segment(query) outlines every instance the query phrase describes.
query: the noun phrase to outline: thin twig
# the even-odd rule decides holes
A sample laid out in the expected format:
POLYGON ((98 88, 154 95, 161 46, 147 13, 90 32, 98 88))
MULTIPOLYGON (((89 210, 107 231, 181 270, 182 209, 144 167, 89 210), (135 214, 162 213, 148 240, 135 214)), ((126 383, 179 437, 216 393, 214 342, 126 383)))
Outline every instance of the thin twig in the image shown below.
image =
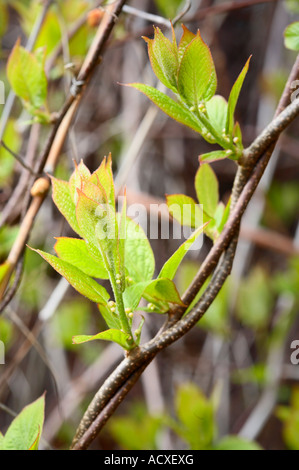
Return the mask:
POLYGON ((33 169, 27 165, 23 158, 21 157, 7 146, 3 140, 0 140, 0 144, 6 150, 30 173, 35 177, 40 176, 36 173, 35 173, 33 169))

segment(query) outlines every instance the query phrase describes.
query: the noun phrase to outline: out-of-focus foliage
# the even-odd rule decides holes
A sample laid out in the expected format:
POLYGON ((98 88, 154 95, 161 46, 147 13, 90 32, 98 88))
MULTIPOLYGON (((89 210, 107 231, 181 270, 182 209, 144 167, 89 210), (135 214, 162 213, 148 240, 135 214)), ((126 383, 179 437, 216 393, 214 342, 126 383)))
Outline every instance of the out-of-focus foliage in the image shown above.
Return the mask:
POLYGON ((236 436, 226 436, 220 439, 217 436, 217 427, 215 419, 216 411, 218 406, 217 401, 217 389, 214 394, 208 399, 194 383, 187 383, 178 387, 175 395, 174 404, 174 411, 175 417, 167 413, 160 416, 155 416, 148 414, 145 408, 140 404, 134 404, 127 415, 115 417, 108 427, 110 432, 113 437, 122 448, 128 450, 138 449, 139 450, 154 449, 159 448, 158 445, 159 436, 169 428, 190 450, 261 450, 260 446, 254 442, 247 441, 236 436), (140 428, 141 421, 144 425, 140 428))
POLYGON ((155 2, 161 14, 167 18, 172 19, 175 17, 183 3, 183 1, 181 0, 175 0, 171 1, 167 0, 155 0, 155 2))
POLYGON ((279 406, 276 411, 277 417, 282 421, 283 425, 283 435, 285 442, 287 446, 290 450, 299 450, 299 389, 296 385, 292 390, 290 406, 279 406))

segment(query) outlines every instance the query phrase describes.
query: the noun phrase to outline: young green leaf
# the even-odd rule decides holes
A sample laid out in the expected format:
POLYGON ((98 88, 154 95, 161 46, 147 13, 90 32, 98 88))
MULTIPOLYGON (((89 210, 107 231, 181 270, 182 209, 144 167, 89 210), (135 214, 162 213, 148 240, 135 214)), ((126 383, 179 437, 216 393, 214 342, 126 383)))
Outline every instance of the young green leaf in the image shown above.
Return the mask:
POLYGON ((237 149, 239 150, 240 154, 242 154, 243 148, 242 138, 242 134, 240 126, 238 122, 236 122, 234 126, 233 133, 233 140, 237 149))
POLYGON ((98 340, 112 341, 118 344, 123 348, 127 350, 132 349, 132 345, 129 344, 128 341, 130 339, 127 334, 117 329, 110 329, 99 333, 95 335, 79 335, 73 337, 73 344, 80 344, 91 341, 98 340))
POLYGON ((84 240, 72 238, 64 237, 58 237, 54 248, 59 258, 71 264, 76 267, 89 276, 102 279, 108 279, 109 275, 106 269, 103 261, 101 263, 93 258, 89 251, 86 243, 84 240))
POLYGON ((20 40, 18 40, 11 53, 7 65, 7 76, 11 86, 17 96, 29 104, 34 108, 40 108, 46 104, 47 92, 47 79, 42 65, 35 55, 29 52, 20 45, 20 40))
POLYGON ((196 228, 202 225, 203 221, 203 214, 201 206, 195 202, 193 198, 182 194, 175 194, 171 195, 166 195, 166 202, 171 216, 176 220, 182 225, 188 226, 192 228, 196 228))
POLYGON ((214 95, 210 100, 206 102, 205 106, 206 106, 208 117, 212 125, 216 129, 217 133, 221 135, 225 129, 227 116, 227 109, 228 105, 226 99, 219 95, 214 95))
POLYGON ((143 296, 148 300, 155 302, 155 301, 162 302, 172 303, 177 305, 184 306, 184 304, 181 299, 176 287, 173 281, 169 279, 161 277, 150 282, 144 291, 143 296))
POLYGON ((287 27, 284 32, 284 39, 285 47, 291 50, 299 51, 299 22, 297 21, 298 22, 294 22, 287 26, 287 27))
POLYGON ((201 154, 199 158, 200 162, 211 162, 221 160, 227 158, 232 154, 227 152, 229 151, 221 150, 217 150, 215 151, 210 152, 203 154, 201 154))
POLYGON ((236 106, 242 86, 245 78, 248 71, 251 56, 250 56, 238 77, 234 84, 230 93, 228 104, 227 119, 225 128, 228 135, 232 134, 234 126, 234 115, 236 106))
POLYGON ((36 250, 31 248, 31 249, 39 254, 60 274, 67 279, 68 282, 80 293, 88 298, 93 302, 106 305, 107 301, 108 301, 110 296, 104 287, 99 284, 93 279, 84 273, 79 269, 71 264, 57 257, 47 253, 40 250, 36 250))
POLYGON ((99 167, 91 176, 89 181, 96 185, 100 184, 104 190, 107 198, 107 202, 113 207, 115 207, 115 198, 114 187, 112 167, 112 158, 110 153, 107 159, 105 156, 99 167))
POLYGON ((78 166, 76 162, 74 162, 75 166, 75 169, 72 174, 69 180, 69 188, 72 199, 74 202, 76 205, 78 196, 77 192, 77 188, 82 190, 83 188, 83 183, 89 180, 89 179, 91 175, 89 170, 84 163, 82 159, 79 164, 78 166))
POLYGON ((183 56, 187 47, 196 36, 196 35, 189 30, 183 23, 182 25, 183 33, 178 46, 178 55, 179 63, 180 63, 183 56))
POLYGON ((163 34, 159 28, 154 28, 154 39, 144 38, 148 46, 148 52, 152 68, 158 79, 168 88, 177 93, 177 73, 178 65, 177 46, 175 40, 172 42, 167 38, 163 34))
POLYGON ((71 227, 78 235, 82 236, 76 217, 76 207, 74 202, 71 196, 69 184, 68 182, 64 181, 51 177, 52 189, 52 197, 53 201, 58 209, 67 221, 71 227))
POLYGON ((111 310, 111 309, 108 305, 104 305, 98 304, 98 307, 100 312, 109 328, 114 329, 119 329, 119 331, 122 327, 121 323, 117 314, 111 310))
POLYGON ((81 233, 88 244, 88 247, 92 255, 98 259, 103 259, 106 268, 110 276, 113 274, 117 265, 117 226, 115 214, 109 203, 104 206, 100 205, 93 200, 87 197, 82 191, 78 190, 79 195, 76 210, 76 216, 81 233))
POLYGON ((212 57, 209 49, 202 39, 199 30, 195 37, 186 48, 181 60, 178 75, 178 90, 181 97, 188 106, 197 109, 202 99, 208 100, 212 97, 216 90, 216 76, 212 57))
POLYGON ((125 266, 128 272, 128 274, 134 282, 150 281, 154 275, 155 265, 155 260, 152 248, 142 228, 127 216, 126 229, 125 254, 125 266))
POLYGON ((189 238, 183 243, 180 246, 170 258, 166 261, 161 270, 157 278, 167 278, 173 280, 179 266, 190 248, 199 236, 203 231, 207 223, 206 223, 193 232, 189 238))
POLYGON ((151 280, 147 280, 149 281, 138 282, 134 284, 131 286, 127 287, 123 295, 124 302, 125 308, 129 308, 131 311, 135 311, 137 308, 145 290, 149 284, 150 284, 151 280))
POLYGON ((45 404, 44 395, 32 403, 24 408, 14 420, 13 420, 5 434, 0 441, 0 450, 36 450, 40 439, 44 421, 44 410, 45 404))
POLYGON ((173 303, 179 305, 184 305, 177 290, 175 285, 172 280, 165 278, 160 277, 151 281, 147 281, 141 282, 134 284, 126 289, 124 293, 124 302, 126 307, 131 309, 132 311, 136 310, 142 297, 143 297, 150 302, 157 303, 161 302, 164 303, 173 303))
POLYGON ((142 328, 144 324, 145 320, 143 316, 141 316, 141 319, 138 326, 134 332, 136 339, 136 344, 139 345, 141 337, 141 334, 142 328))
POLYGON ((216 176, 209 164, 205 163, 200 165, 195 177, 195 187, 199 203, 202 205, 203 210, 208 216, 213 217, 218 205, 219 198, 219 194, 218 181, 216 176))
POLYGON ((163 93, 151 86, 145 85, 138 83, 133 83, 127 86, 135 88, 143 93, 155 104, 164 112, 169 116, 175 120, 189 127, 195 131, 199 133, 203 133, 203 127, 201 123, 195 118, 195 116, 182 105, 178 103, 163 93))

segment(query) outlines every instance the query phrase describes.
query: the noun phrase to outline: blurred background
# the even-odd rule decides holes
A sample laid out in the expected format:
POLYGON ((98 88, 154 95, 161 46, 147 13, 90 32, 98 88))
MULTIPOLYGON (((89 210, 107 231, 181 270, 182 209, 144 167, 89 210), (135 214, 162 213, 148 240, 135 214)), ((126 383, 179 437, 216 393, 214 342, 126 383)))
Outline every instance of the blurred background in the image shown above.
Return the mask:
MULTIPOLYGON (((281 137, 265 174, 243 218, 240 239, 232 274, 205 316, 192 331, 157 357, 92 445, 92 449, 204 449, 226 438, 226 445, 236 446, 231 436, 239 436, 265 449, 299 449, 299 358, 294 341, 299 340, 299 183, 298 119, 281 137)), ((185 10, 189 2, 164 0, 131 0, 114 29, 99 67, 89 84, 61 155, 55 176, 67 180, 73 169, 73 160, 83 161, 92 170, 96 169, 104 156, 111 152, 117 189, 127 186, 129 203, 157 203, 165 201, 165 194, 183 193, 195 198, 194 179, 200 155, 211 148, 200 136, 167 117, 138 92, 121 84, 140 82, 154 86, 158 84, 151 69, 143 36, 153 37, 153 24, 170 37, 169 21, 185 10)), ((0 318, 0 340, 5 344, 5 364, 0 364, 0 431, 5 432, 14 414, 46 391, 46 417, 43 438, 44 448, 67 449, 86 407, 101 384, 122 358, 120 346, 100 342, 72 345, 72 335, 96 333, 105 327, 96 306, 78 294, 35 253, 26 249, 22 279, 16 294, 0 318)), ((245 148, 271 120, 297 53, 285 49, 283 34, 288 23, 299 20, 299 0, 270 0, 191 0, 189 8, 176 26, 177 39, 181 36, 181 21, 194 33, 199 28, 213 55, 218 77, 218 93, 227 99, 232 86, 251 53, 252 59, 236 110, 245 148)), ((63 104, 73 75, 77 72, 96 32, 93 16, 87 12, 102 3, 84 0, 57 0, 49 7, 34 47, 46 46, 46 66, 49 82, 48 104, 51 112, 58 111, 63 104)), ((5 83, 6 103, 0 106, 0 131, 6 144, 32 165, 45 144, 50 126, 32 123, 16 98, 8 116, 6 111, 10 89, 6 76, 7 59, 17 39, 25 45, 44 4, 38 0, 0 1, 0 79, 5 83)), ((18 230, 28 174, 5 149, 0 147, 0 262, 5 260, 18 230)), ((54 237, 73 234, 48 196, 39 213, 29 241, 29 245, 53 253, 54 237)), ((192 250, 179 270, 176 280, 179 291, 184 293, 211 246, 211 242, 206 238, 200 252, 192 250)), ((236 169, 235 162, 224 160, 211 164, 218 178, 222 202, 228 201, 236 169)), ((157 272, 177 247, 178 240, 159 239, 150 241, 155 254, 157 272)), ((164 320, 158 314, 147 314, 141 341, 146 341, 155 335, 164 320)))

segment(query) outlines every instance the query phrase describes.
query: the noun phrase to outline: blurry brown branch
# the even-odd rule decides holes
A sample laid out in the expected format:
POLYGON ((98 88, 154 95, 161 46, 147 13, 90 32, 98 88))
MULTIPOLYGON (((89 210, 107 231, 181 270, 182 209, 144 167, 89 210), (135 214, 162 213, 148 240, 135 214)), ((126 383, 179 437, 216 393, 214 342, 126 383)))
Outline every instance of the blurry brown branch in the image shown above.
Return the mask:
MULTIPOLYGON (((126 0, 119 0, 114 2, 106 8, 104 16, 99 26, 94 39, 88 52, 77 78, 76 82, 72 88, 66 101, 58 115, 44 148, 36 163, 34 171, 40 174, 43 170, 49 173, 53 172, 59 158, 61 150, 85 88, 99 62, 106 43, 111 33, 124 4, 126 0)), ((1 312, 10 300, 16 289, 16 284, 5 294, 5 287, 8 285, 10 277, 18 263, 28 239, 36 216, 47 194, 46 190, 41 193, 32 196, 31 203, 29 193, 24 197, 28 199, 28 208, 22 223, 16 240, 8 257, 9 268, 6 285, 2 283, 2 289, 0 296, 3 299, 0 305, 1 312)), ((30 192, 33 180, 29 186, 30 192)))

